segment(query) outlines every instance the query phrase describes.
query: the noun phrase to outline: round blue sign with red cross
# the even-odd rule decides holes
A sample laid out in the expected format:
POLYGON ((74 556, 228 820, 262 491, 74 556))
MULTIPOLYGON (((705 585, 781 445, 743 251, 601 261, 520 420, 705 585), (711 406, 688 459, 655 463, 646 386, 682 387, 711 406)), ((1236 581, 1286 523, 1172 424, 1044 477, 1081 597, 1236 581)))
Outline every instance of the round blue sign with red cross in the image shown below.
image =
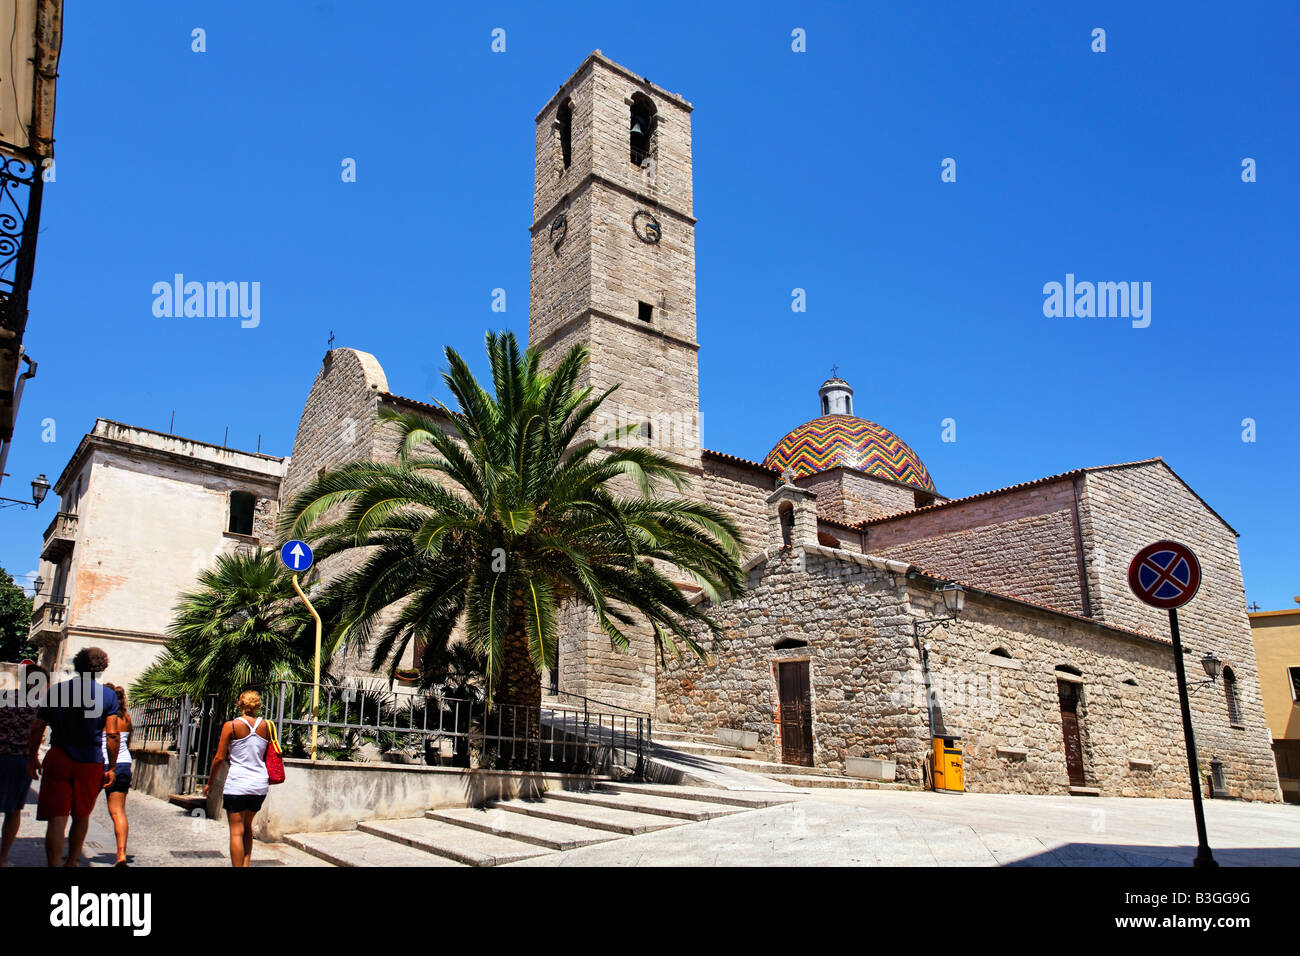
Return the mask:
POLYGON ((1198 559, 1189 547, 1176 542, 1166 540, 1156 542, 1142 549, 1131 562, 1128 574, 1129 585, 1136 596, 1146 604, 1160 609, 1171 610, 1182 606, 1194 597, 1201 585, 1201 571, 1198 559))

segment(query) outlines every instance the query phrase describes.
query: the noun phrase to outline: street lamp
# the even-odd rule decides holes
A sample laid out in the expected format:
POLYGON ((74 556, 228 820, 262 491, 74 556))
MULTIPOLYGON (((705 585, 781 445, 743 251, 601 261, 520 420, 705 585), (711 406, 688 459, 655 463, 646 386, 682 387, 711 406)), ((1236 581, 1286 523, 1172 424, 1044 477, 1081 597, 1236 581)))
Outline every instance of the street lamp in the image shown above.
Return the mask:
POLYGON ((950 581, 939 589, 947 616, 930 619, 913 619, 914 637, 919 653, 922 665, 924 686, 926 695, 927 718, 931 740, 935 736, 934 713, 934 700, 928 660, 929 643, 923 640, 924 635, 938 627, 945 627, 954 622, 964 609, 966 590, 954 581, 950 581))
POLYGON ((941 593, 945 609, 954 620, 964 608, 965 596, 965 589, 955 582, 950 582, 941 589, 941 593))
POLYGON ((1222 661, 1212 652, 1208 652, 1202 659, 1201 662, 1205 672, 1209 678, 1210 682, 1216 682, 1218 679, 1222 670, 1222 661))
POLYGON ((30 506, 38 508, 46 496, 51 486, 45 475, 43 473, 31 482, 32 492, 31 502, 15 499, 0 497, 0 502, 7 502, 7 504, 0 504, 0 507, 9 507, 17 505, 24 509, 30 506))
POLYGON ((33 581, 33 586, 34 594, 38 596, 42 593, 45 582, 44 578, 38 574, 33 581))

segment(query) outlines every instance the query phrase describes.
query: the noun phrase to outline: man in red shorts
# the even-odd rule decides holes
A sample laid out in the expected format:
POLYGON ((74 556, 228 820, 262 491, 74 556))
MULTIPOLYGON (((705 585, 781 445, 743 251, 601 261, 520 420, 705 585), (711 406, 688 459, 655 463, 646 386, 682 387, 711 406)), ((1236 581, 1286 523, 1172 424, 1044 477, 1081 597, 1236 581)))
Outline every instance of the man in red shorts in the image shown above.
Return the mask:
POLYGON ((45 842, 48 866, 75 866, 80 856, 97 796, 103 788, 112 784, 120 743, 119 734, 104 734, 107 717, 118 712, 117 694, 93 678, 108 668, 108 655, 97 646, 81 649, 73 658, 73 677, 50 688, 45 704, 38 710, 29 735, 29 774, 40 781, 36 819, 48 821, 45 842), (51 730, 51 745, 42 766, 38 767, 38 754, 47 724, 51 730), (64 858, 65 832, 70 815, 73 823, 67 834, 67 854, 64 858))

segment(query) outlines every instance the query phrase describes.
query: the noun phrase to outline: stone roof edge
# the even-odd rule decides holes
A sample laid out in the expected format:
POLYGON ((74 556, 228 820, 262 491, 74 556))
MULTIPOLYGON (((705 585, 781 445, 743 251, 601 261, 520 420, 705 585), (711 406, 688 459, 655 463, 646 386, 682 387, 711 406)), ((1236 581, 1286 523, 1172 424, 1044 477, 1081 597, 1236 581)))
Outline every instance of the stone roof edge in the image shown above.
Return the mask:
POLYGON ((380 391, 379 398, 383 401, 391 403, 398 403, 417 407, 428 412, 441 419, 450 420, 448 413, 440 406, 414 399, 409 397, 386 391, 380 391))
POLYGON ((584 58, 582 62, 547 101, 535 116, 534 123, 539 122, 544 114, 568 91, 575 82, 592 63, 597 62, 628 79, 657 93, 677 105, 688 113, 693 111, 693 105, 681 96, 657 85, 606 56, 600 49, 595 49, 584 58))
POLYGON ((286 456, 276 456, 234 448, 218 446, 210 442, 167 433, 110 419, 98 418, 92 430, 84 434, 77 447, 51 486, 51 490, 60 495, 73 474, 78 470, 94 446, 123 453, 133 451, 160 460, 177 460, 189 463, 198 469, 214 470, 218 468, 233 470, 272 483, 281 483, 290 458, 286 456), (142 431, 213 448, 257 459, 280 463, 282 467, 281 474, 273 476, 234 464, 220 464, 192 458, 164 450, 135 444, 95 433, 101 423, 142 431))
MULTIPOLYGON (((847 465, 837 464, 825 469, 805 475, 801 475, 796 478, 796 482, 817 476, 830 474, 838 470, 846 471, 865 478, 901 488, 924 493, 948 500, 937 488, 928 488, 908 482, 858 469, 847 465)), ((933 484, 933 476, 931 475, 930 479, 933 484)))
POLYGON ((701 455, 715 458, 728 463, 748 467, 754 470, 775 476, 780 476, 780 471, 764 464, 715 450, 700 448, 701 455))
MULTIPOLYGON (((1128 639, 1136 639, 1166 647, 1171 645, 1170 641, 1139 631, 1095 619, 960 581, 955 581, 968 592, 1023 606, 1039 612, 1062 617, 1098 628, 1128 639)), ((953 579, 910 563, 821 545, 801 545, 801 551, 897 574, 921 576, 936 582, 947 583, 953 579)), ((769 548, 755 555, 743 567, 745 574, 777 554, 778 549, 769 548)))
POLYGON ((955 505, 967 503, 1071 478, 1094 471, 1117 469, 1159 462, 1163 463, 1163 458, 1157 457, 1130 462, 1099 466, 1084 467, 1023 482, 988 490, 959 498, 951 498, 944 501, 871 519, 865 519, 857 525, 859 529, 935 511, 955 505))

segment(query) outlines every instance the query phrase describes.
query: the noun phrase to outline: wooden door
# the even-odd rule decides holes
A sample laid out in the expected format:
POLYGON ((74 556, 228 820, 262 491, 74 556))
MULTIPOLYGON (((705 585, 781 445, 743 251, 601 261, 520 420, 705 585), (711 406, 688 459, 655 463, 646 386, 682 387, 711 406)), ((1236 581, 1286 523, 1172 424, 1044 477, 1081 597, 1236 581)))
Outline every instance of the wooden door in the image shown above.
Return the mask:
POLYGON ((1079 686, 1070 682, 1058 681, 1058 690, 1069 784, 1076 787, 1085 785, 1083 754, 1078 715, 1079 686))
POLYGON ((809 661, 779 662, 777 670, 782 759, 783 763, 807 766, 813 766, 812 716, 809 671, 809 661))

